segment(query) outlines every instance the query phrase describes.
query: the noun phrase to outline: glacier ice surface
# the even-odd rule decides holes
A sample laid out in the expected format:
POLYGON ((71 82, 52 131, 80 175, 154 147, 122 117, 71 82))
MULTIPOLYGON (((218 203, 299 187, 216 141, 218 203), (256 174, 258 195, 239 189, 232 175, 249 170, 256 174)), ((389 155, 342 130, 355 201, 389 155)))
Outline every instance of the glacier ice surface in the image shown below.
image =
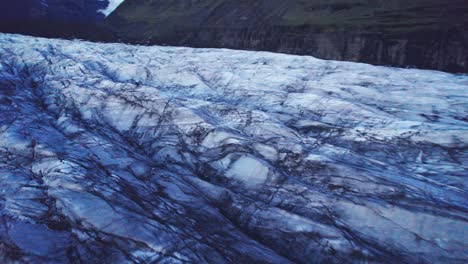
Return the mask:
POLYGON ((468 76, 421 70, 380 67, 363 64, 320 60, 315 58, 259 52, 173 47, 146 47, 47 39, 0 34, 0 262, 51 263, 363 263, 466 263, 468 259, 467 131, 468 111, 468 76))

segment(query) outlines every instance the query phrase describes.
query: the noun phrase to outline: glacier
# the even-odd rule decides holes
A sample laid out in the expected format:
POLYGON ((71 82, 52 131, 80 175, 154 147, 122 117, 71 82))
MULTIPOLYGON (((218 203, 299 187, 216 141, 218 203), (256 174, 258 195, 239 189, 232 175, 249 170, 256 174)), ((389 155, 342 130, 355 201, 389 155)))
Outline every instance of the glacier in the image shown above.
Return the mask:
POLYGON ((5 263, 466 263, 468 259, 468 195, 467 191, 468 159, 468 76, 425 70, 394 68, 355 63, 319 60, 313 57, 246 51, 92 43, 78 40, 55 40, 0 33, 0 262, 5 263))

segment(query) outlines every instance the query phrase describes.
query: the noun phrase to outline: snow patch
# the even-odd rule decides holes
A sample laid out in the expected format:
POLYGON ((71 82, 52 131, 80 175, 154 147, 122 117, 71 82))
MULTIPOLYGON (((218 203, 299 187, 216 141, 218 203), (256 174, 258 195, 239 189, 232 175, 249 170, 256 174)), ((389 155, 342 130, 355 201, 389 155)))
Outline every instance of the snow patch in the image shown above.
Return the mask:
POLYGON ((99 10, 97 11, 103 13, 106 17, 108 16, 118 8, 125 0, 106 0, 109 1, 109 2, 108 6, 104 9, 99 10))

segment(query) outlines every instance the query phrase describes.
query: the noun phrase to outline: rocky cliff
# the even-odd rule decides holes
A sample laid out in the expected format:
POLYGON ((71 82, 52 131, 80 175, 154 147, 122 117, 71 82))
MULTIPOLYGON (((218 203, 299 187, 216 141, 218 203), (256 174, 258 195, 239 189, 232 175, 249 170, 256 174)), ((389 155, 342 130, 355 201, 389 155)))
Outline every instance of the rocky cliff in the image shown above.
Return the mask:
POLYGON ((106 22, 119 39, 136 43, 179 45, 199 47, 222 47, 239 49, 262 50, 314 56, 325 59, 356 61, 378 64, 415 67, 457 72, 468 72, 468 4, 463 0, 361 1, 357 0, 347 1, 342 0, 328 1, 317 0, 309 1, 290 0, 286 1, 268 0, 245 1, 223 0, 218 1, 208 0, 183 1, 179 0, 135 0, 127 1, 112 14, 106 22))

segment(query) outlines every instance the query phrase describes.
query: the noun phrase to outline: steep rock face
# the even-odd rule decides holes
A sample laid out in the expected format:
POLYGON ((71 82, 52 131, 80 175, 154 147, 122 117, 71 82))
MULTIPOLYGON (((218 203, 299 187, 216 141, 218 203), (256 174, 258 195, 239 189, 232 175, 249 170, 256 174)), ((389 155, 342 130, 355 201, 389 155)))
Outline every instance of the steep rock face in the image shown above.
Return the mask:
POLYGON ((390 263, 466 263, 468 259, 466 233, 468 229, 468 195, 467 191, 468 155, 467 94, 468 76, 432 71, 379 67, 357 63, 325 61, 314 58, 261 52, 163 47, 141 47, 118 44, 100 44, 76 41, 52 40, 0 34, 0 263, 390 263))
POLYGON ((400 0, 382 1, 323 1, 319 0, 309 1, 290 0, 286 1, 269 1, 263 0, 249 1, 225 0, 221 1, 201 0, 193 1, 167 0, 137 0, 124 3, 106 22, 120 39, 138 43, 149 43, 203 47, 221 47, 272 51, 314 56, 325 59, 346 60, 400 66, 410 66, 456 72, 468 72, 468 5, 462 0, 404 1, 400 0))
POLYGON ((228 30, 217 28, 202 29, 198 32, 184 32, 174 36, 164 36, 151 39, 150 43, 163 43, 173 45, 187 45, 197 47, 206 47, 263 50, 303 55, 311 55, 319 58, 333 60, 341 60, 407 67, 415 67, 442 70, 452 72, 468 72, 468 33, 457 29, 440 31, 388 35, 376 33, 344 32, 326 32, 322 33, 285 27, 263 30, 248 28, 244 29, 228 30))

